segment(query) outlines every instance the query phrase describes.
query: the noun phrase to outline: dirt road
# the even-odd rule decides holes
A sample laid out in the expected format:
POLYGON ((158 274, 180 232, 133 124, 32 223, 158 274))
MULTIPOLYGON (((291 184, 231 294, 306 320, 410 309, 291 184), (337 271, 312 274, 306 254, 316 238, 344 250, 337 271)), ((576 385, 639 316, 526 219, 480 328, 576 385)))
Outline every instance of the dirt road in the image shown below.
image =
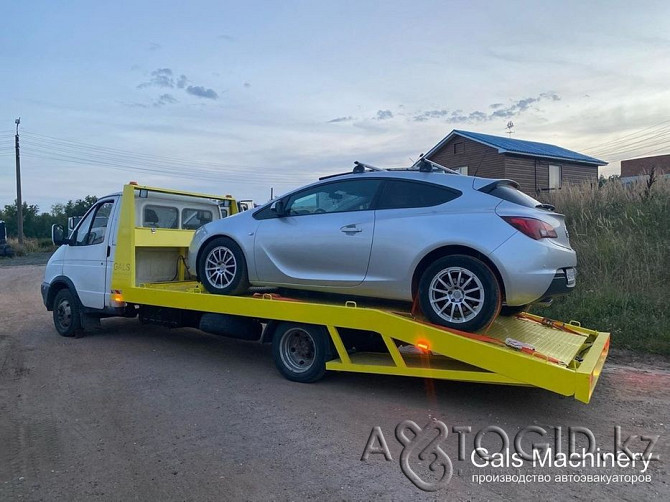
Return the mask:
MULTIPOLYGON (((207 335, 191 330, 141 326, 135 319, 104 320, 102 329, 78 340, 58 337, 38 295, 43 266, 0 267, 0 500, 300 500, 436 499, 440 500, 553 499, 670 500, 668 426, 670 422, 670 372, 663 360, 647 366, 635 359, 623 364, 608 363, 589 406, 537 389, 426 381, 407 378, 335 374, 316 384, 302 385, 283 380, 274 367, 268 346, 207 335), (648 444, 638 437, 624 443, 628 435, 659 436, 651 451, 660 457, 641 475, 642 463, 632 467, 475 467, 470 457, 477 431, 496 425, 513 440, 519 430, 536 425, 549 432, 546 439, 531 431, 521 443, 526 450, 531 442, 553 444, 559 426, 566 450, 570 427, 589 428, 601 451, 613 451, 615 426, 620 426, 623 444, 638 452, 648 444), (412 420, 421 427, 443 421, 450 431, 442 446, 453 467, 452 480, 437 492, 420 491, 401 470, 402 448, 394 429, 403 420, 412 420), (366 461, 360 460, 374 425, 380 427, 393 461, 386 461, 383 454, 371 453, 366 461), (464 460, 458 460, 459 436, 451 428, 471 427, 463 436, 464 460), (605 474, 628 476, 628 482, 590 478, 605 474), (631 474, 651 477, 631 485, 631 474), (528 475, 549 476, 539 480, 528 475)), ((432 473, 417 457, 413 443, 405 447, 410 467, 423 479, 442 480, 440 469, 432 473)), ((482 442, 492 451, 499 451, 502 437, 489 429, 482 442)), ((584 444, 585 436, 578 434, 577 444, 584 444)))

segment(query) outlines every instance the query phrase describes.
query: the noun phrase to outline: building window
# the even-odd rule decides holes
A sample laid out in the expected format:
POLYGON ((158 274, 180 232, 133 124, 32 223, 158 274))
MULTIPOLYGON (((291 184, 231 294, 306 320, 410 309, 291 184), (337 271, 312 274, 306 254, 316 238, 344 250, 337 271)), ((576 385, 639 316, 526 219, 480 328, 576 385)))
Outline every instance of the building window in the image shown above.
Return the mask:
POLYGON ((464 142, 458 142, 454 143, 454 154, 463 154, 464 152, 464 142))
POLYGON ((452 168, 452 169, 460 174, 464 175, 468 175, 468 166, 458 166, 460 167, 456 167, 452 168))
POLYGON ((562 182, 562 171, 561 166, 557 165, 549 165, 549 182, 548 187, 551 191, 551 189, 560 189, 562 182))

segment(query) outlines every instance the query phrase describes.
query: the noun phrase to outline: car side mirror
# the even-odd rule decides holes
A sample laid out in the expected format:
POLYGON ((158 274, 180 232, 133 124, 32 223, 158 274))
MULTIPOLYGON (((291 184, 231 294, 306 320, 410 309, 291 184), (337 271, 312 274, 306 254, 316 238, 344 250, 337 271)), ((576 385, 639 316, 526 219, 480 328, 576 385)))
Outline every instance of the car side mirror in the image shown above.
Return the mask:
POLYGON ((63 225, 58 224, 53 224, 51 230, 51 235, 53 244, 57 246, 63 245, 68 243, 70 241, 65 237, 65 233, 63 225))
POLYGON ((279 199, 271 204, 270 209, 277 214, 278 217, 282 217, 285 216, 285 205, 283 200, 279 199))

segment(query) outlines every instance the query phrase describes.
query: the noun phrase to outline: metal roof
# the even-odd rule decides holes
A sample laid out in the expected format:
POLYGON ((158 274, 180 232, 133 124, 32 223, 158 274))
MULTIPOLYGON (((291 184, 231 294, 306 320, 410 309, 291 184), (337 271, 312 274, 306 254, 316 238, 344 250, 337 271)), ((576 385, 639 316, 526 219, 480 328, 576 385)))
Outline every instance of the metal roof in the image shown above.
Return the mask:
POLYGON ((454 130, 442 140, 425 155, 426 158, 433 154, 456 135, 481 143, 498 150, 498 153, 504 154, 508 153, 512 154, 575 162, 603 166, 608 164, 605 161, 550 144, 521 140, 466 131, 458 130, 454 130))

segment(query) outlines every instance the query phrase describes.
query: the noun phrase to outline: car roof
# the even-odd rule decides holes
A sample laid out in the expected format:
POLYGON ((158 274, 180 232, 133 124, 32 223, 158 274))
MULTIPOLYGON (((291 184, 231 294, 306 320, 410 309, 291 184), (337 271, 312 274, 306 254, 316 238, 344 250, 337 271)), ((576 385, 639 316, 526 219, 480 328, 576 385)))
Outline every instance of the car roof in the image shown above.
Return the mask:
POLYGON ((311 185, 315 185, 331 181, 350 180, 369 178, 376 179, 398 179, 427 182, 461 190, 476 189, 492 183, 503 181, 500 179, 484 178, 473 176, 446 173, 436 171, 428 172, 424 172, 417 170, 381 170, 377 171, 368 171, 360 173, 348 173, 326 178, 311 185))

